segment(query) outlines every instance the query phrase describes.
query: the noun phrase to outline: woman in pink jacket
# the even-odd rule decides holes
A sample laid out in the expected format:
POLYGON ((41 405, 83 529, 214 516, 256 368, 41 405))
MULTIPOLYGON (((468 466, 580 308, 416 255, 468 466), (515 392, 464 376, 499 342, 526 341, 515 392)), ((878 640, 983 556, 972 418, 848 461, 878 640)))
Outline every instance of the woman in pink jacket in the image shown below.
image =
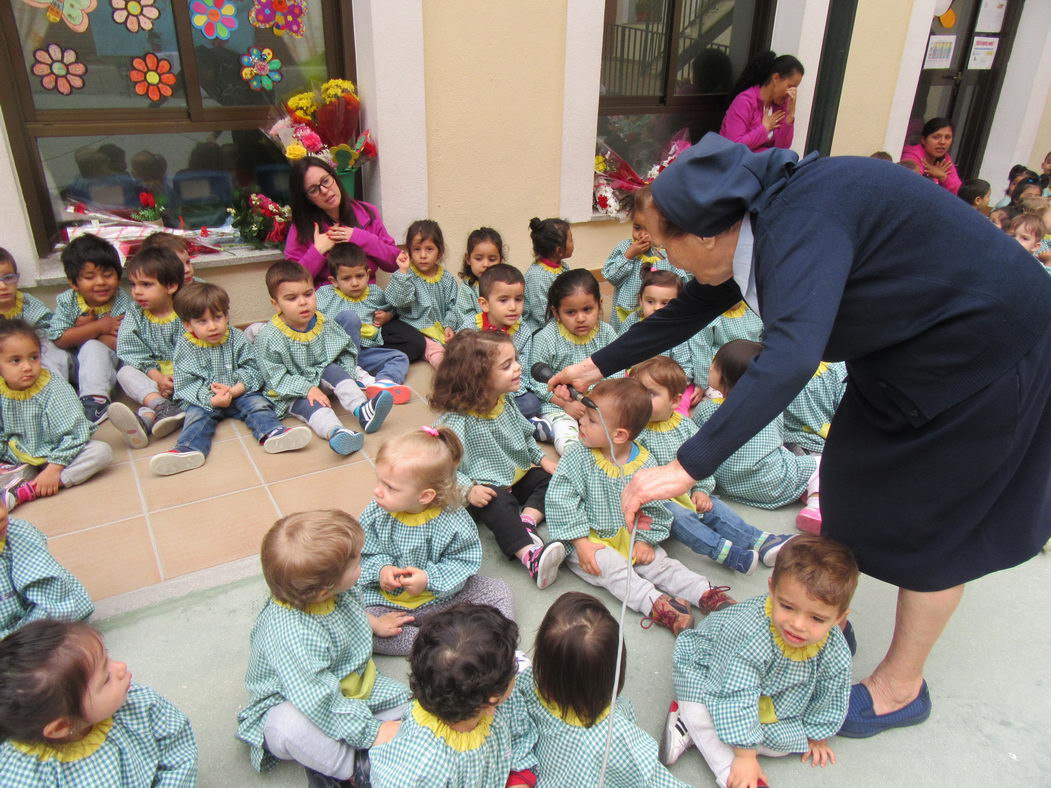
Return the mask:
POLYGON ((953 139, 953 126, 949 119, 942 117, 935 117, 926 122, 921 131, 921 138, 918 144, 905 146, 901 155, 902 161, 910 160, 917 163, 921 175, 930 179, 953 194, 957 194, 962 184, 956 167, 949 154, 953 139))
POLYGON ((767 51, 758 54, 747 64, 740 77, 734 91, 736 95, 724 116, 719 134, 728 139, 746 145, 755 153, 774 147, 789 148, 793 139, 797 88, 803 77, 804 69, 799 60, 790 55, 775 56, 775 52, 767 51))

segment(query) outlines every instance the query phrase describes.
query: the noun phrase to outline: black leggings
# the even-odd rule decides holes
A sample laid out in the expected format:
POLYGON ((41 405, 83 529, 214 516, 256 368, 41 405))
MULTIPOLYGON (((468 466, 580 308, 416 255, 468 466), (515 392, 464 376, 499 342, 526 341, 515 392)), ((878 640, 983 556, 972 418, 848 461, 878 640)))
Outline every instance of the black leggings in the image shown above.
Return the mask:
POLYGON ((520 516, 522 508, 530 507, 544 513, 546 492, 552 475, 540 467, 533 467, 509 489, 484 484, 498 494, 484 507, 467 506, 468 511, 476 521, 485 524, 493 534, 501 551, 511 559, 521 549, 532 545, 532 541, 520 516))
POLYGON ((423 358, 425 347, 425 337, 419 330, 397 318, 395 318, 382 326, 383 347, 400 351, 406 355, 410 363, 423 358))

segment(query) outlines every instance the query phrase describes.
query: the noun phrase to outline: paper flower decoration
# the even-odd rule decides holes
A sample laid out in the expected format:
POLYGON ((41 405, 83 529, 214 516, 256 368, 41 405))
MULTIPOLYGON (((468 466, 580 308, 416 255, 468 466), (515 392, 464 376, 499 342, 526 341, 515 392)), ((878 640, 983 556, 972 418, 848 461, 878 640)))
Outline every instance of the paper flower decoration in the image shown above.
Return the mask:
POLYGON ((306 0, 254 0, 252 9, 249 13, 249 21, 252 26, 260 28, 272 28, 275 35, 280 36, 287 33, 295 37, 302 37, 305 31, 305 27, 303 18, 306 12, 306 0))
POLYGON ((147 31, 152 30, 154 21, 160 17, 160 10, 155 7, 155 0, 110 0, 110 4, 113 9, 112 18, 116 24, 125 26, 129 32, 135 33, 141 30, 147 31))
POLYGON ((302 158, 307 155, 307 149, 301 144, 297 142, 289 145, 285 151, 286 158, 290 160, 294 160, 302 158))
POLYGON ((35 50, 33 54, 35 62, 32 67, 32 73, 41 78, 41 86, 46 90, 56 90, 63 95, 68 95, 75 89, 83 88, 85 83, 83 77, 87 71, 87 66, 77 60, 77 52, 71 48, 64 48, 52 42, 45 48, 35 50))
POLYGON ((171 86, 175 84, 177 78, 172 72, 172 62, 151 52, 139 57, 132 58, 129 78, 134 85, 136 94, 147 96, 152 102, 156 102, 163 98, 171 97, 173 93, 171 86))
POLYGON ((236 9, 233 3, 222 0, 193 0, 190 6, 192 24, 199 29, 206 38, 228 40, 232 32, 238 28, 238 22, 235 16, 236 9))
POLYGON ((55 23, 62 19, 73 32, 82 33, 87 29, 89 22, 89 13, 97 9, 97 0, 23 0, 26 4, 38 8, 46 9, 46 16, 49 22, 55 23))
POLYGON ((242 67, 241 76, 254 91, 273 90, 274 84, 281 81, 282 77, 280 70, 283 62, 275 58, 272 49, 252 46, 240 59, 242 67))

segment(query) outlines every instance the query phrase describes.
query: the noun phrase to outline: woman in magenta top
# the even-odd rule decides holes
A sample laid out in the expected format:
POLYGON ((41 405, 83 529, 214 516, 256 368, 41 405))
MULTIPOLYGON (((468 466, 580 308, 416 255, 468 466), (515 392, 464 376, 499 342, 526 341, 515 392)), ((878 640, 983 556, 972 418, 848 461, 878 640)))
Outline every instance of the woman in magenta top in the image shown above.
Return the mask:
POLYGON ((957 194, 962 184, 956 167, 949 154, 953 139, 953 127, 949 119, 942 117, 935 117, 925 123, 921 131, 921 139, 918 144, 905 146, 901 155, 902 161, 909 160, 917 163, 921 175, 930 179, 953 194, 957 194))
POLYGON ((793 138, 797 88, 803 77, 804 69, 799 60, 790 55, 775 56, 773 51, 758 53, 746 66, 734 90, 736 95, 724 116, 719 134, 732 141, 744 144, 755 153, 772 148, 790 148, 793 138))
POLYGON ((345 192, 334 169, 324 160, 314 157, 305 157, 293 162, 289 176, 292 221, 285 247, 285 257, 300 263, 312 273, 316 286, 328 281, 326 255, 337 242, 349 242, 361 247, 368 257, 371 281, 375 281, 374 273, 377 267, 390 272, 397 271, 396 260, 400 250, 385 228, 376 208, 370 204, 356 200, 345 192))

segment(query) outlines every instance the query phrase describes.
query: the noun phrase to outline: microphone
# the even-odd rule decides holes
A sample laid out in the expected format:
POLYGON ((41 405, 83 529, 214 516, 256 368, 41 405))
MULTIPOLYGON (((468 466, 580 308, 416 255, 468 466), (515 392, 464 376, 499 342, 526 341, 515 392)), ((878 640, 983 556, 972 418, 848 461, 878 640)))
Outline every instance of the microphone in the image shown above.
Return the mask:
MULTIPOLYGON (((531 370, 531 374, 534 380, 541 383, 547 383, 555 374, 552 368, 547 364, 539 362, 532 366, 531 370)), ((571 385, 565 384, 569 392, 571 398, 580 402, 587 407, 593 409, 598 410, 597 405, 588 397, 575 390, 571 385)))

